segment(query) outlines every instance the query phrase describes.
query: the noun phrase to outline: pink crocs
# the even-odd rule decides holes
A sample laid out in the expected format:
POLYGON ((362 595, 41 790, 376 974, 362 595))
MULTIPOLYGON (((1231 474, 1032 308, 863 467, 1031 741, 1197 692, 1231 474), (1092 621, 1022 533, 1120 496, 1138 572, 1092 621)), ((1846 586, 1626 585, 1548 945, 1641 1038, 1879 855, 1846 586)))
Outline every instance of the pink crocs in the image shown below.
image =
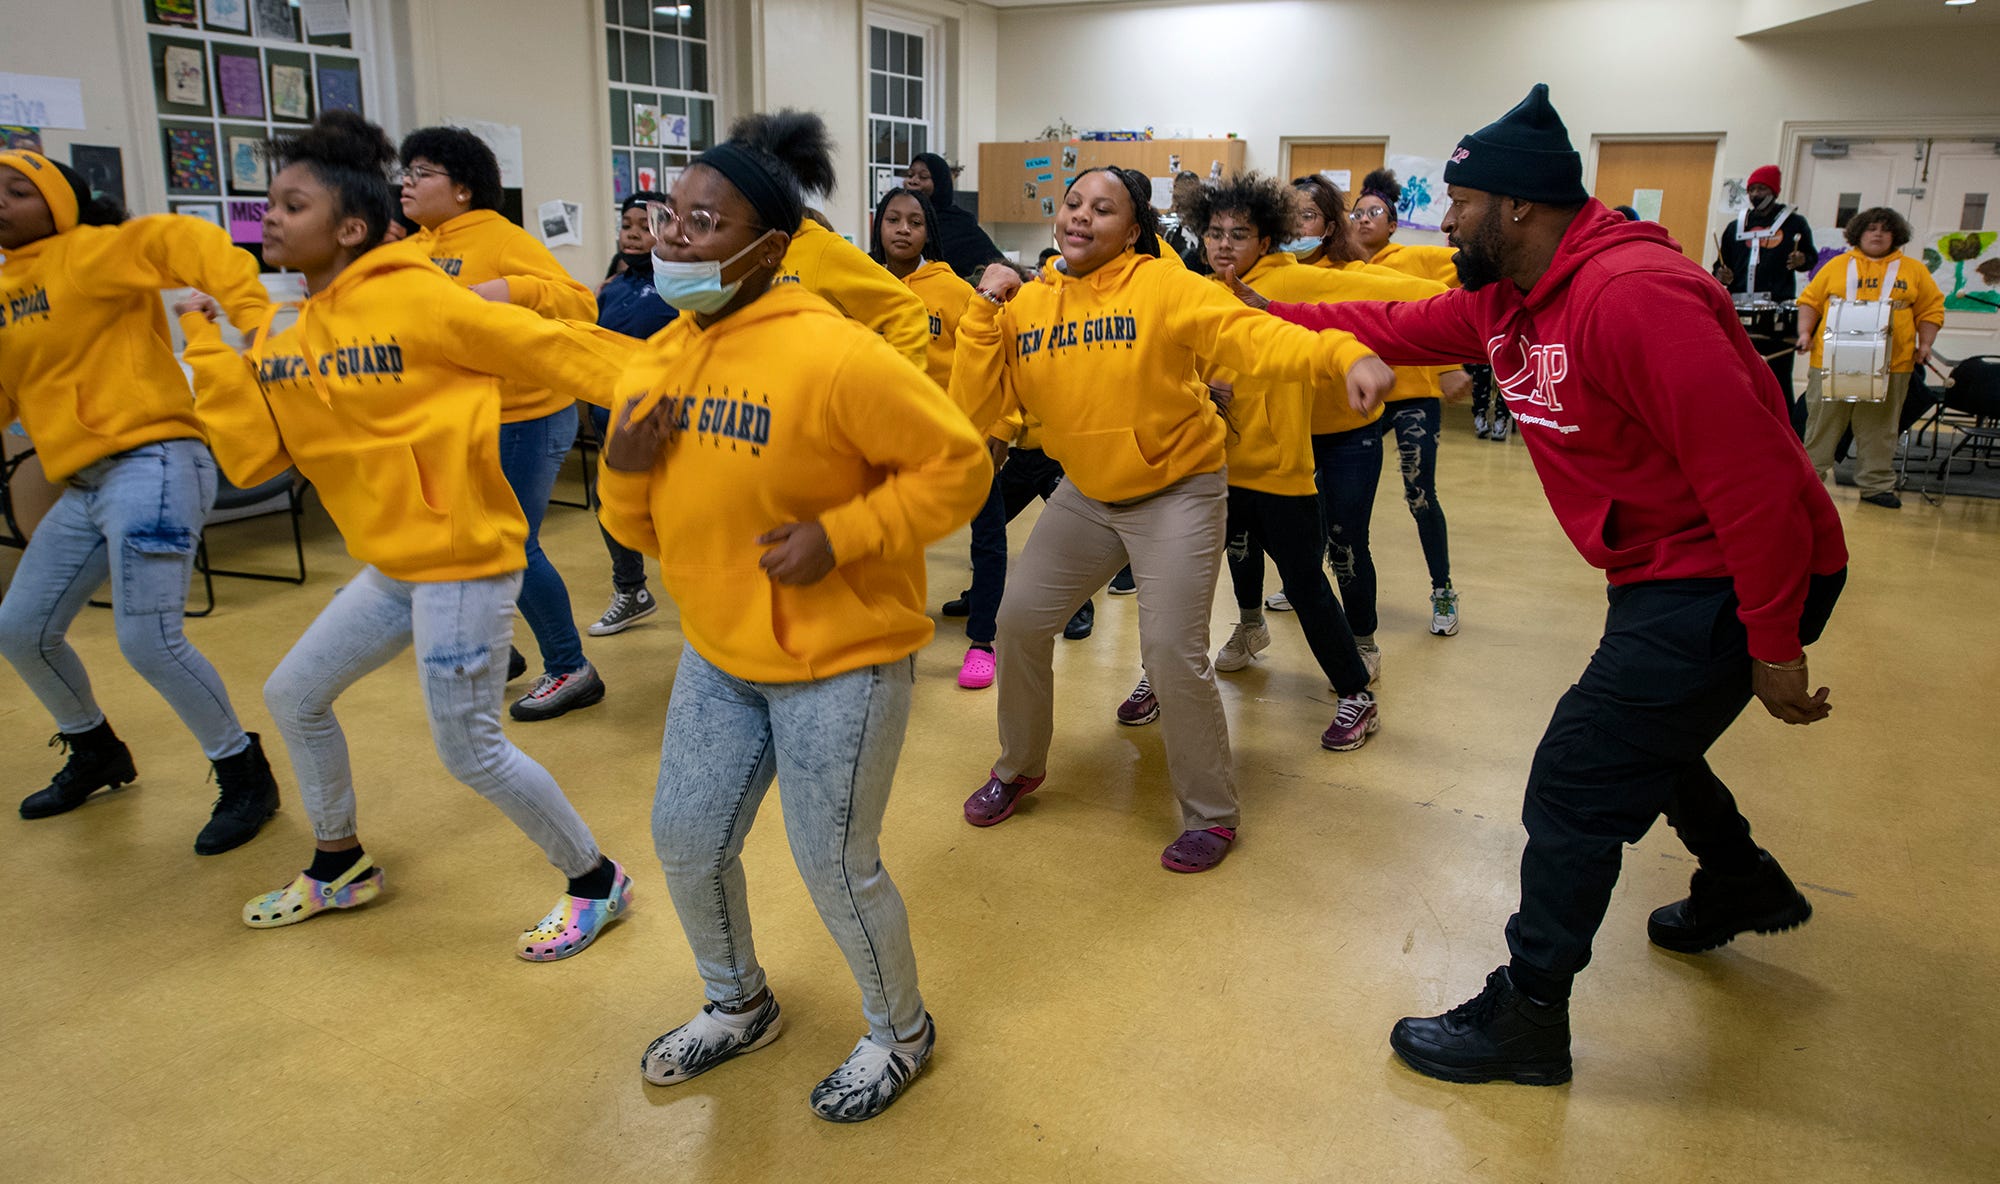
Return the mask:
POLYGON ((964 689, 984 689, 993 685, 996 675, 996 659, 992 651, 975 646, 967 649, 958 678, 958 685, 964 689))

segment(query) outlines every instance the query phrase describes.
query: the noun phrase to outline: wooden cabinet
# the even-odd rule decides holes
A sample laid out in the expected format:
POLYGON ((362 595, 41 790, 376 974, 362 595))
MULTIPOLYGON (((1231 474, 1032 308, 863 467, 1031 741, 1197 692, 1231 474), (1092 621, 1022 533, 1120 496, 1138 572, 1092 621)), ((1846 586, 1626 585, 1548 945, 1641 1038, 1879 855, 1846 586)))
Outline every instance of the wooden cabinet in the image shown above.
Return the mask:
POLYGON ((1143 141, 987 142, 979 145, 979 216, 983 222, 1050 222, 1071 179, 1082 170, 1105 166, 1136 169, 1151 177, 1171 178, 1177 168, 1208 176, 1218 162, 1224 176, 1244 169, 1245 143, 1236 139, 1155 140, 1143 141))

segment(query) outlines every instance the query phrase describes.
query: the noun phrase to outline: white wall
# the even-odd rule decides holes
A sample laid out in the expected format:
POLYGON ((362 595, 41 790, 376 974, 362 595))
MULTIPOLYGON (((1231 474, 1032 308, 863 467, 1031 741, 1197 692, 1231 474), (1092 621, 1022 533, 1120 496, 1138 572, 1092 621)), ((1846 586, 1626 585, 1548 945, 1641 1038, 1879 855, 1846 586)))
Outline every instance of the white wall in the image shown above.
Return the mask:
MULTIPOLYGON (((1991 65, 2000 51, 2000 31, 1989 25, 1951 34, 1938 31, 1735 36, 1745 16, 1737 0, 1258 0, 1243 3, 1127 4, 1000 11, 998 138, 1021 140, 1060 117, 1079 127, 1189 127, 1199 136, 1235 133, 1246 140, 1250 168, 1277 170, 1280 136, 1387 136, 1390 151, 1441 157, 1459 137, 1501 115, 1537 81, 1545 81, 1587 163, 1591 136, 1649 133, 1719 134, 1725 137, 1722 176, 1742 176, 1777 157, 1784 120, 2000 114, 1991 65)), ((1040 247, 1048 230, 1037 226, 999 228, 1003 246, 1040 247)))

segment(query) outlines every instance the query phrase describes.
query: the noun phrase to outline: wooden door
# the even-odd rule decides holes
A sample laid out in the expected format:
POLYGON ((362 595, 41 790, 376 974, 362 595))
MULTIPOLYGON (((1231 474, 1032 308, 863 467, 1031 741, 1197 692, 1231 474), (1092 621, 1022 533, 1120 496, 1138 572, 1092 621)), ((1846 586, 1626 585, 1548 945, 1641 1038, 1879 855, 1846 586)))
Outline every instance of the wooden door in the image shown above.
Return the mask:
POLYGON ((1658 220, 1682 247, 1685 254, 1698 261, 1708 257, 1709 212, 1714 194, 1714 169, 1718 144, 1713 139, 1677 141, 1611 141, 1599 143, 1595 195, 1607 205, 1632 205, 1647 217, 1657 193, 1658 220))
POLYGON ((1290 146, 1289 162, 1285 171, 1287 180, 1325 171, 1348 171, 1351 183, 1342 189, 1351 199, 1351 191, 1368 172, 1384 167, 1386 141, 1323 144, 1294 144, 1290 146))

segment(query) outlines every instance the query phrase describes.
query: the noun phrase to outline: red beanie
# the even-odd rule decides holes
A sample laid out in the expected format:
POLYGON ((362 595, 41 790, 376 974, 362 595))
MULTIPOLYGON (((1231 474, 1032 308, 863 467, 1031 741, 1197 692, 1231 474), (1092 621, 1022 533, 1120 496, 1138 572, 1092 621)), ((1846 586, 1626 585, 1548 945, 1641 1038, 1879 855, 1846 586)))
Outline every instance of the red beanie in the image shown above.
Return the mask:
POLYGON ((1778 167, 1774 165, 1766 165, 1753 170, 1746 183, 1746 187, 1751 186, 1762 185, 1772 190, 1774 194, 1781 190, 1781 173, 1778 167))

